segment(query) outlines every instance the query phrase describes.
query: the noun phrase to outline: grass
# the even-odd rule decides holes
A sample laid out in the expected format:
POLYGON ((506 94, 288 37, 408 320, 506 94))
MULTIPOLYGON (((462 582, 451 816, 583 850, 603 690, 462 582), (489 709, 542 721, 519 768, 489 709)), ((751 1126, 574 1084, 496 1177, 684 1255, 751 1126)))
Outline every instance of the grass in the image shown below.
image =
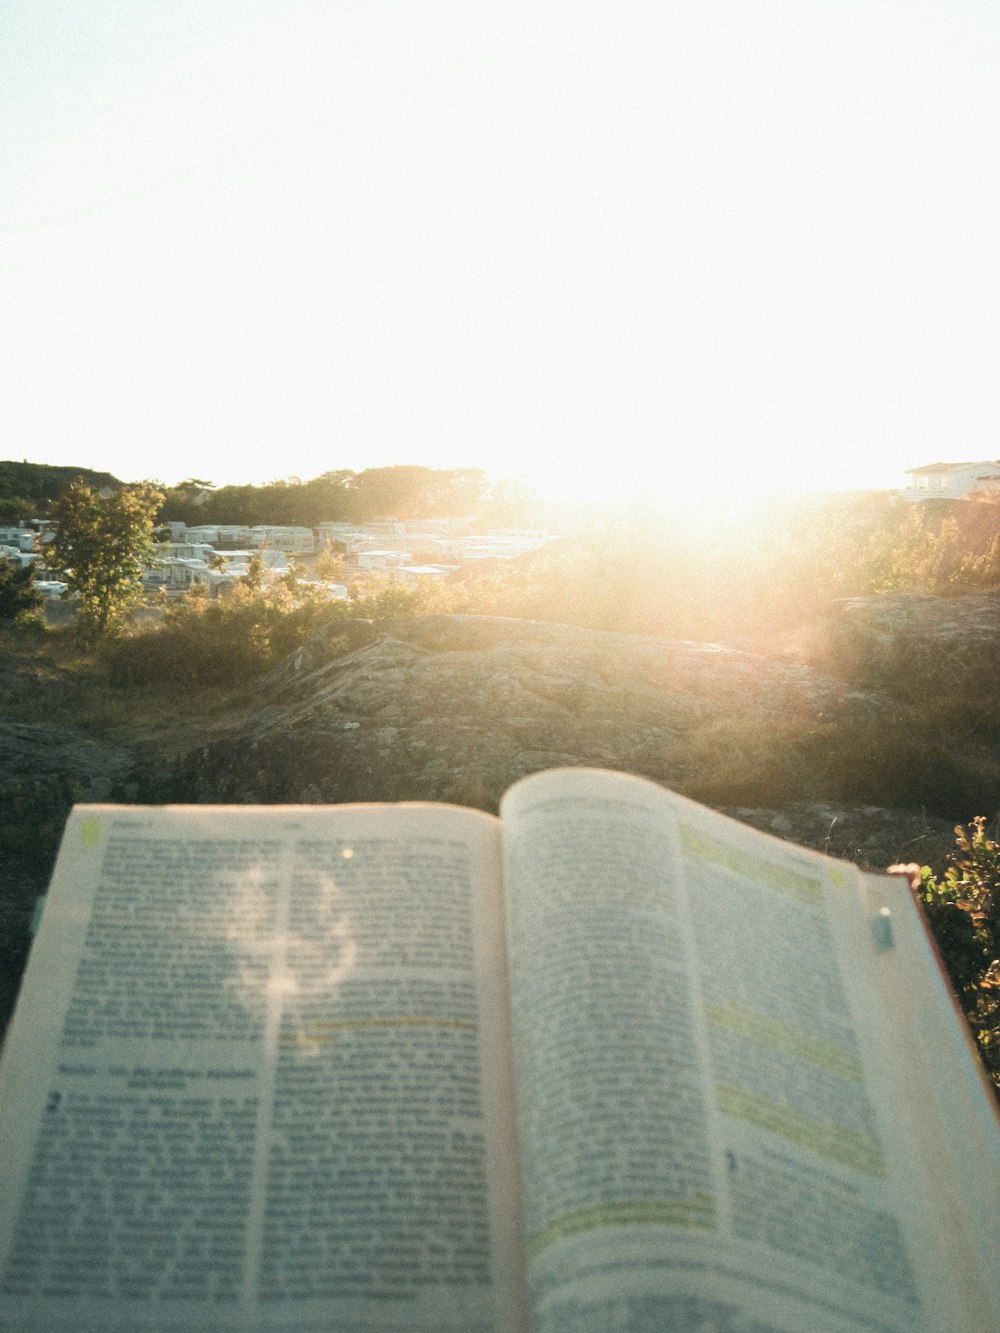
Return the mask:
POLYGON ((3 713, 7 721, 77 727, 117 744, 153 744, 165 754, 180 753, 237 718, 252 702, 252 681, 191 687, 170 677, 145 682, 141 689, 114 689, 109 683, 107 667, 101 656, 83 648, 67 626, 39 631, 0 624, 0 671, 15 674, 7 689, 3 713), (21 685, 15 676, 19 671, 25 675, 21 685))

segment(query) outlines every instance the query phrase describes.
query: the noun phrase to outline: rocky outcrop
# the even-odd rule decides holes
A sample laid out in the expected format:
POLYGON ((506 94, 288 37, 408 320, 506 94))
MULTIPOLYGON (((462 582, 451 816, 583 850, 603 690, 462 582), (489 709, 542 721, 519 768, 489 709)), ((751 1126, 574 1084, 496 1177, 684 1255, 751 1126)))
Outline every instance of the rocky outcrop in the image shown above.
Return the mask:
POLYGON ((823 736, 895 725, 897 706, 808 667, 724 647, 580 629, 552 623, 465 616, 430 616, 381 622, 354 621, 327 628, 264 679, 252 722, 228 737, 196 751, 155 777, 150 798, 222 801, 444 800, 493 809, 505 788, 525 773, 558 765, 597 765, 640 773, 703 798, 744 805, 781 804, 798 797, 837 795, 823 736))
POLYGON ((913 720, 903 744, 910 767, 933 773, 934 789, 925 793, 923 804, 965 819, 973 809, 992 818, 1000 807, 1000 594, 980 594, 950 597, 902 595, 846 599, 835 604, 810 642, 810 651, 795 659, 837 675, 898 704, 913 720))
POLYGON ((809 659, 849 679, 881 685, 898 694, 914 679, 936 670, 943 684, 973 683, 986 673, 986 682, 995 688, 1000 650, 1000 594, 980 594, 950 597, 910 594, 847 598, 833 604, 814 640, 809 659))
POLYGON ((128 749, 101 741, 73 727, 0 721, 0 850, 18 850, 26 840, 36 844, 51 824, 58 831, 73 801, 102 801, 121 794, 123 784, 133 761, 128 749))
POLYGON ((795 801, 780 810, 737 808, 723 808, 724 813, 773 835, 832 856, 878 870, 902 861, 939 866, 955 845, 954 821, 930 815, 924 811, 912 812, 869 806, 843 807, 820 801, 795 801))

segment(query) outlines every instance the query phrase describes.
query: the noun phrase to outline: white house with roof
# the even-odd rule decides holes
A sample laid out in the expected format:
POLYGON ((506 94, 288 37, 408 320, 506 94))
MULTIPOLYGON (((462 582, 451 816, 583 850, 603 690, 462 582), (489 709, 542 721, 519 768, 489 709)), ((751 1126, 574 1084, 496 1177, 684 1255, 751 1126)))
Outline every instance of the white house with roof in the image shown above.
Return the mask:
POLYGON ((198 525, 187 527, 180 525, 181 531, 172 534, 174 539, 197 543, 206 543, 215 548, 222 546, 230 548, 247 548, 251 543, 251 530, 249 525, 227 525, 198 525))
POLYGON ((35 563, 36 557, 35 552, 24 551, 13 545, 0 543, 0 560, 16 564, 21 567, 35 563))
POLYGON ((311 528, 288 525, 258 525, 251 528, 249 544, 253 547, 270 547, 291 554, 312 554, 315 549, 314 533, 311 528))
POLYGON ((164 545, 156 562, 145 570, 143 581, 148 588, 165 588, 168 593, 184 591, 198 584, 206 584, 214 590, 224 589, 248 574, 251 560, 260 559, 266 575, 279 576, 288 573, 289 565, 285 552, 269 548, 216 551, 210 544, 199 542, 171 542, 164 545))
POLYGON ((287 557, 284 551, 269 547, 257 549, 252 547, 244 550, 219 550, 214 553, 222 561, 222 573, 232 577, 244 577, 248 574, 251 562, 255 559, 260 561, 266 574, 279 576, 287 573, 290 567, 287 557))
POLYGON ((911 501, 931 499, 963 499, 978 495, 1000 495, 1000 461, 989 460, 972 462, 936 463, 908 470, 906 474, 909 479, 907 487, 900 492, 901 498, 911 501))
POLYGON ((411 553, 392 549, 375 549, 356 552, 356 560, 359 569, 363 571, 387 570, 396 569, 411 563, 411 553))
POLYGON ((3 545, 15 548, 20 552, 32 552, 35 548, 37 533, 33 529, 22 524, 15 526, 0 526, 0 541, 3 545))

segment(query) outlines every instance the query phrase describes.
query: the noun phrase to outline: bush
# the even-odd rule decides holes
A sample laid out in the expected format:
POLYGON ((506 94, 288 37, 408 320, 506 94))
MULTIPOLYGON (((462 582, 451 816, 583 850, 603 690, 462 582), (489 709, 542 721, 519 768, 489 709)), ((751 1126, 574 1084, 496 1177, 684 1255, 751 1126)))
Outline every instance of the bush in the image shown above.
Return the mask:
POLYGON ((293 579, 263 582, 253 579, 239 583, 232 591, 215 599, 201 586, 164 608, 164 623, 154 629, 143 629, 105 646, 103 656, 110 684, 121 689, 166 683, 185 687, 247 684, 328 624, 352 618, 384 619, 436 609, 432 590, 395 584, 375 585, 347 600, 330 600, 324 592, 294 583, 293 579))
POLYGON ((0 620, 19 621, 32 616, 37 619, 43 603, 42 595, 33 587, 34 570, 31 564, 21 566, 9 560, 0 560, 0 620))
POLYGON ((985 817, 976 817, 968 828, 956 827, 956 850, 939 880, 927 866, 921 868, 920 896, 946 968, 955 986, 987 1070, 1000 1095, 1000 845, 985 833, 985 817))
POLYGON ((946 595, 995 590, 1000 584, 1000 506, 993 502, 947 502, 900 505, 870 534, 857 564, 864 591, 875 594, 907 592, 946 595))

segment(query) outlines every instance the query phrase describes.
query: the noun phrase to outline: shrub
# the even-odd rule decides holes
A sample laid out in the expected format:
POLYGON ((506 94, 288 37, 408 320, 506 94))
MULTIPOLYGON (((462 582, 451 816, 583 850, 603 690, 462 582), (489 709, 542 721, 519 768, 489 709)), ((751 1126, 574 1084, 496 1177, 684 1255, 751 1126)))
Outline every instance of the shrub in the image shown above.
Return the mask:
POLYGON ((1000 506, 990 500, 977 503, 960 502, 910 504, 889 515, 869 536, 857 563, 863 591, 875 594, 911 592, 941 595, 995 590, 1000 582, 1000 506))
POLYGON ((20 566, 12 561, 0 559, 0 620, 19 621, 38 613, 41 609, 43 600, 41 595, 33 586, 34 570, 31 564, 20 566))
POLYGON ((922 867, 919 894, 946 967, 955 986, 988 1073, 1000 1093, 1000 845, 985 832, 985 817, 976 817, 969 827, 956 827, 956 849, 940 879, 927 866, 922 867))
POLYGON ((164 608, 164 623, 153 629, 141 629, 126 638, 108 643, 102 652, 111 685, 121 688, 166 684, 188 687, 248 683, 307 640, 323 625, 352 618, 386 619, 436 609, 432 590, 395 584, 374 584, 347 600, 330 600, 322 591, 295 583, 294 579, 265 582, 255 576, 215 599, 201 586, 164 608))

